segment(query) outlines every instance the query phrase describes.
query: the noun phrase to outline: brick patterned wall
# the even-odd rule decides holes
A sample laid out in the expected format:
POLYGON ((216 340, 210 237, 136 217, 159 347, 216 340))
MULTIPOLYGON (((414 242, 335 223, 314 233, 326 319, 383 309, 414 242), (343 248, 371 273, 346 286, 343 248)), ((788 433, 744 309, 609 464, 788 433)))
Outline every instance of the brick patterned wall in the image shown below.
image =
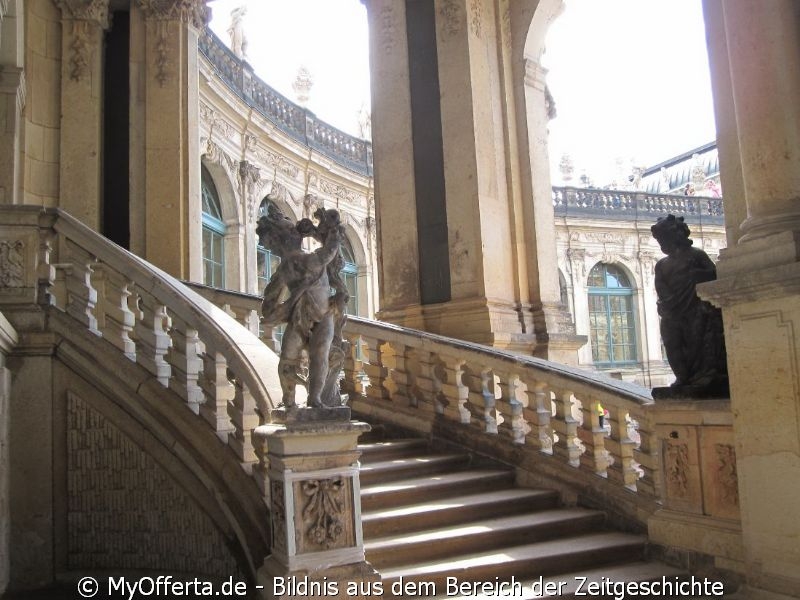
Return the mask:
POLYGON ((176 572, 210 576, 243 578, 221 535, 212 522, 164 469, 105 417, 75 395, 69 393, 67 421, 68 569, 134 569, 176 572))

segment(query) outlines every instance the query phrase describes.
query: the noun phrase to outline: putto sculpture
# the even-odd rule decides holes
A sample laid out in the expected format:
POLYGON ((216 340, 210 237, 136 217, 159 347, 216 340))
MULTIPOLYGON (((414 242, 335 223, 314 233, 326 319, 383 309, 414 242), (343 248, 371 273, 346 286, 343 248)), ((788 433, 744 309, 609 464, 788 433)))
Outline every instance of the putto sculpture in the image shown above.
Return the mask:
POLYGON ((682 217, 668 216, 659 220, 651 228, 652 234, 666 256, 658 261, 655 267, 655 285, 658 298, 658 312, 661 318, 660 329, 669 364, 677 378, 669 388, 654 388, 653 398, 703 398, 728 396, 728 380, 723 325, 721 311, 697 296, 696 284, 716 280, 716 267, 705 252, 693 246, 689 228, 682 217))
POLYGON ((338 210, 319 208, 313 214, 316 224, 307 217, 294 223, 270 202, 266 215, 259 218, 256 230, 261 244, 280 257, 281 262, 264 291, 262 313, 265 324, 271 327, 286 323, 279 363, 279 377, 283 394, 282 403, 286 409, 296 408, 295 392, 297 383, 303 385, 308 389, 308 406, 315 408, 342 407, 338 381, 348 344, 342 337, 342 328, 346 319, 345 309, 349 295, 339 273, 344 264, 340 249, 344 231, 338 210), (321 245, 316 250, 307 251, 302 248, 304 238, 312 238, 321 245))

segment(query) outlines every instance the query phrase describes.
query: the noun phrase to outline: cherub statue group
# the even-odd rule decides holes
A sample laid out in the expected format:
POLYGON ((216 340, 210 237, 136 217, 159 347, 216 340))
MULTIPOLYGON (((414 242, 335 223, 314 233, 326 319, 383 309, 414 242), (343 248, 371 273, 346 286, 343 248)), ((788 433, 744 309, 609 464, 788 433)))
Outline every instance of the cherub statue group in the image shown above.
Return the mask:
POLYGON ((350 297, 339 273, 344 264, 340 249, 344 231, 338 210, 319 208, 313 214, 316 224, 307 217, 294 223, 270 202, 267 214, 259 218, 256 230, 260 243, 281 258, 281 262, 264 291, 262 309, 264 323, 270 327, 286 323, 279 363, 279 377, 283 395, 281 404, 288 409, 296 407, 295 393, 297 384, 306 385, 308 392, 308 406, 314 408, 337 407, 342 405, 339 389, 339 376, 349 344, 342 337, 342 328, 346 319, 346 305, 350 297), (303 249, 303 240, 310 237, 321 245, 311 252, 303 249))

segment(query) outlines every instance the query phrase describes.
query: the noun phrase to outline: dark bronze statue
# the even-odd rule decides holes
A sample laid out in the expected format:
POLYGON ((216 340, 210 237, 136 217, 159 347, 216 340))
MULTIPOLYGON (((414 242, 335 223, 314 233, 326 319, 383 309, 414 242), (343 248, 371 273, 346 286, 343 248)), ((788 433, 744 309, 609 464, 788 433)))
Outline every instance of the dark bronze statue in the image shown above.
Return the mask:
POLYGON ((271 203, 267 215, 260 218, 256 229, 260 242, 281 258, 281 262, 264 291, 262 312, 265 324, 272 326, 286 323, 279 364, 279 376, 283 394, 282 402, 285 408, 290 409, 296 407, 295 390, 298 383, 308 388, 308 406, 318 408, 342 406, 338 382, 348 344, 342 337, 342 328, 346 319, 345 309, 349 296, 339 273, 344 264, 340 251, 344 231, 338 211, 319 208, 313 215, 317 221, 316 225, 306 217, 294 224, 271 203), (322 246, 309 252, 303 250, 302 243, 305 237, 311 237, 322 246), (306 377, 304 364, 308 364, 306 377))
POLYGON ((690 231, 683 218, 670 215, 659 220, 650 230, 666 256, 655 265, 655 284, 658 297, 658 312, 661 318, 660 329, 668 361, 676 377, 675 382, 668 388, 654 388, 653 393, 654 398, 693 398, 726 397, 728 393, 728 380, 723 325, 721 311, 697 296, 696 284, 716 280, 716 267, 705 252, 692 246, 693 242, 689 237, 690 231))

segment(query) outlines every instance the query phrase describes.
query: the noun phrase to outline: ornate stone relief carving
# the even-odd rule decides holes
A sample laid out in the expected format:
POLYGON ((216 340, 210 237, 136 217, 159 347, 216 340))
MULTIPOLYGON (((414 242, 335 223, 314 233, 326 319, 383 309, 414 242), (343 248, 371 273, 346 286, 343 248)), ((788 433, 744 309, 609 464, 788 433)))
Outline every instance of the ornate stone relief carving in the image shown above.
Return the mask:
POLYGON ((666 474, 666 478, 670 496, 682 498, 688 496, 688 482, 689 452, 687 443, 671 443, 667 445, 666 456, 666 463, 665 468, 666 474))
POLYGON ((285 482, 278 480, 271 480, 271 506, 272 544, 272 548, 278 551, 287 553, 287 532, 286 515, 284 491, 285 482))
POLYGON ((319 178, 319 187, 320 191, 340 200, 351 203, 361 205, 366 205, 366 196, 359 194, 343 185, 335 183, 323 178, 319 178))
POLYGON ((233 177, 237 172, 237 162, 231 157, 219 146, 209 139, 201 140, 201 147, 205 142, 205 151, 203 155, 210 162, 223 166, 230 176, 233 177))
POLYGON ((566 252, 568 263, 567 263, 575 277, 582 281, 585 276, 585 265, 586 253, 584 249, 580 248, 568 248, 566 252))
POLYGON ((382 42, 383 53, 389 55, 392 51, 395 44, 395 19, 393 7, 387 4, 380 9, 379 18, 380 39, 382 42))
POLYGON ((714 448, 719 462, 717 474, 718 481, 720 488, 720 499, 727 504, 739 507, 738 483, 738 479, 735 449, 732 445, 726 444, 715 444, 714 448))
POLYGON ((204 29, 210 18, 210 13, 205 3, 205 0, 137 0, 140 7, 144 13, 147 19, 162 20, 177 20, 191 25, 200 30, 204 29))
POLYGON ((88 73, 92 55, 98 48, 99 36, 95 34, 95 28, 107 29, 109 25, 109 0, 56 0, 56 4, 62 10, 62 16, 65 21, 71 21, 71 30, 72 40, 70 44, 69 70, 70 80, 79 81, 88 73))
POLYGON ((314 545, 330 548, 334 547, 342 538, 345 531, 345 525, 342 520, 344 505, 344 493, 346 486, 343 478, 303 481, 301 485, 302 492, 308 499, 303 511, 303 523, 307 541, 314 545))
POLYGON ((483 13, 482 0, 471 0, 470 5, 470 17, 469 19, 470 29, 475 37, 482 38, 482 29, 483 13))
POLYGON ((508 48, 510 48, 512 44, 511 14, 509 0, 506 0, 501 3, 502 19, 501 25, 504 45, 508 48))
POLYGON ((273 168, 276 172, 280 172, 293 180, 297 180, 300 174, 300 169, 283 156, 264 149, 255 149, 255 158, 262 164, 273 168))
POLYGON ((0 240, 0 287, 5 288, 9 288, 24 287, 24 274, 25 270, 24 249, 24 242, 21 240, 0 240))
POLYGON ((443 34, 447 37, 452 37, 456 35, 461 31, 462 17, 461 3, 457 0, 444 0, 441 5, 439 13, 441 18, 441 26, 443 34))
POLYGON ((156 74, 156 78, 162 88, 169 79, 169 71, 171 67, 171 61, 169 57, 168 36, 168 29, 166 21, 160 21, 158 25, 158 36, 155 50, 156 56, 155 60, 156 74))
POLYGON ((199 107, 200 116, 201 120, 209 126, 209 138, 216 130, 223 138, 228 139, 232 138, 236 132, 236 128, 230 123, 219 115, 216 110, 205 103, 201 101, 199 107))
POLYGON ((250 224, 254 223, 256 214, 261 200, 261 192, 266 183, 266 179, 261 179, 261 170, 253 164, 246 161, 240 161, 237 173, 238 178, 243 188, 245 203, 245 211, 247 215, 247 219, 250 224))

